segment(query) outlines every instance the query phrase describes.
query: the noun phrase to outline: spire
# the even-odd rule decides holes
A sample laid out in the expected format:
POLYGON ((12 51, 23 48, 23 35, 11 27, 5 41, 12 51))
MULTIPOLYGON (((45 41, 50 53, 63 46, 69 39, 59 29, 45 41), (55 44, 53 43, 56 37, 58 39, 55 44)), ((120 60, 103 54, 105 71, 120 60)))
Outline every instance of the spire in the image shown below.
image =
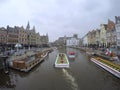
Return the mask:
POLYGON ((26 30, 30 30, 30 27, 29 20, 27 25, 26 30))

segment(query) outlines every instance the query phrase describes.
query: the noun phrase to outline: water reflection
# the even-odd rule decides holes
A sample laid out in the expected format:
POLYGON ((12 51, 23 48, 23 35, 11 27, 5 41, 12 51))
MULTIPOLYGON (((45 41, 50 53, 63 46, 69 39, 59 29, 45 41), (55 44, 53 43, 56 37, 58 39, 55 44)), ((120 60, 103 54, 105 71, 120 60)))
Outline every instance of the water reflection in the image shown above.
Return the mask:
POLYGON ((76 58, 68 58, 69 60, 69 62, 75 62, 76 58))
POLYGON ((2 71, 0 71, 0 88, 3 89, 8 89, 6 90, 10 89, 14 89, 16 86, 12 81, 12 79, 11 79, 9 74, 6 74, 2 71))

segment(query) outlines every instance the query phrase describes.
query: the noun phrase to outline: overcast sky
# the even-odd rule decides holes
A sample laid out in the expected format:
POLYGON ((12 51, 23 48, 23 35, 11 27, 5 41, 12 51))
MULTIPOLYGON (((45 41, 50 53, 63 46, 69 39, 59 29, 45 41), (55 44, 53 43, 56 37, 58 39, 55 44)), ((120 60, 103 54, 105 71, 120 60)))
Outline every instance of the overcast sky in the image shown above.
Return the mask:
POLYGON ((36 28, 36 31, 40 33, 42 35, 48 33, 48 34, 50 41, 54 41, 55 40, 59 37, 61 37, 65 35, 68 36, 72 36, 74 33, 79 35, 80 38, 84 36, 87 32, 93 29, 99 28, 101 27, 99 27, 101 23, 107 23, 108 19, 108 18, 114 21, 115 20, 115 16, 120 16, 120 0, 0 0, 0 27, 5 27, 8 25, 13 27, 14 26, 22 26, 26 27, 28 20, 30 23, 31 28, 32 28, 34 24, 36 28))

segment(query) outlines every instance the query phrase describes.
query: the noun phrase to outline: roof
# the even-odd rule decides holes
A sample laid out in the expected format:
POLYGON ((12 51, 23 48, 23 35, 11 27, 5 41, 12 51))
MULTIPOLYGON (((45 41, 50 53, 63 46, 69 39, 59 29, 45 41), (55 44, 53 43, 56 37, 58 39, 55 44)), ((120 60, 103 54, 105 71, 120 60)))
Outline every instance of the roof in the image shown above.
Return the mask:
POLYGON ((108 22, 107 29, 108 31, 115 30, 115 23, 109 19, 108 18, 108 22))

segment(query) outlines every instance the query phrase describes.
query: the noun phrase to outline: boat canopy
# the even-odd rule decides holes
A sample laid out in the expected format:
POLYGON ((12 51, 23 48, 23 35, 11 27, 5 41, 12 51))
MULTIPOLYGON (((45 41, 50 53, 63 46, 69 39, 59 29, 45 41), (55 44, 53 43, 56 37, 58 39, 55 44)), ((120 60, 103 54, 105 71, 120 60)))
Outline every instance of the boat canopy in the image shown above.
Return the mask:
POLYGON ((69 52, 70 55, 74 55, 76 53, 72 51, 69 52))

